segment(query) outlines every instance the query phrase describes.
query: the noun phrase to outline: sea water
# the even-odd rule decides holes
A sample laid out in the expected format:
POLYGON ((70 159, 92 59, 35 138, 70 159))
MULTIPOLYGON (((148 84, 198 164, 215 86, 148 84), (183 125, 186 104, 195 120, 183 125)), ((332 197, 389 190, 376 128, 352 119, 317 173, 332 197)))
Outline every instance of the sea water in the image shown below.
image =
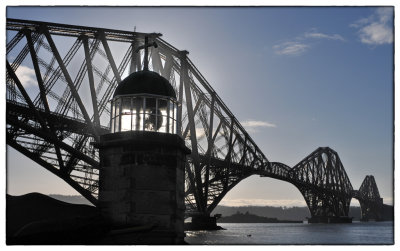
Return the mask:
POLYGON ((354 222, 349 224, 318 224, 296 223, 219 223, 219 225, 227 230, 207 231, 187 231, 185 241, 190 244, 195 245, 223 245, 232 244, 241 245, 245 244, 252 245, 279 245, 292 245, 296 244, 305 245, 309 244, 314 245, 329 244, 333 245, 338 244, 367 244, 394 244, 394 222, 354 222))

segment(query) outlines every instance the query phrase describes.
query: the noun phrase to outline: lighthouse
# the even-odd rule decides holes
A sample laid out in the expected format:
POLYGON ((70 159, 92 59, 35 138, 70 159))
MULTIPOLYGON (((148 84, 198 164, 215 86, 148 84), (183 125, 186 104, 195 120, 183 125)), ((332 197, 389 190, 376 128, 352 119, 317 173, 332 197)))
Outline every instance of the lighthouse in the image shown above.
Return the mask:
POLYGON ((175 91, 169 81, 155 72, 148 70, 147 51, 148 46, 158 46, 154 43, 149 44, 146 37, 145 44, 141 47, 145 49, 145 58, 143 70, 131 74, 119 83, 115 90, 111 103, 110 132, 100 137, 100 142, 98 146, 100 155, 99 196, 99 206, 101 213, 111 224, 115 232, 119 233, 108 238, 108 243, 115 244, 182 244, 184 240, 184 191, 186 155, 190 153, 183 140, 177 133, 177 113, 179 104, 177 100, 175 91))

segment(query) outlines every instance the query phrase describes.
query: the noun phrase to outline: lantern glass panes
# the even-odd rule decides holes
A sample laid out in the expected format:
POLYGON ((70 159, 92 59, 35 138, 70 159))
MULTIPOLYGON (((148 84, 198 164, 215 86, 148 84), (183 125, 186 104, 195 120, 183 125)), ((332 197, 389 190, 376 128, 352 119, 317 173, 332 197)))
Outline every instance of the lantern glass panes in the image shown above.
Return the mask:
POLYGON ((132 100, 132 130, 134 131, 138 131, 143 129, 143 116, 144 112, 143 107, 143 102, 144 102, 142 97, 133 97, 132 100))
POLYGON ((120 108, 121 102, 120 98, 117 98, 115 101, 115 115, 114 128, 118 133, 120 130, 120 108))
POLYGON ((122 98, 121 111, 121 131, 130 131, 131 129, 132 121, 131 123, 132 117, 132 107, 131 103, 132 99, 129 97, 124 97, 122 98))
POLYGON ((134 96, 118 96, 114 98, 112 102, 111 123, 111 133, 127 131, 154 131, 162 133, 167 133, 176 134, 176 119, 177 101, 171 98, 167 97, 152 95, 141 96, 136 95, 134 96))
POLYGON ((168 105, 169 109, 168 108, 170 116, 168 118, 168 131, 171 133, 175 134, 177 133, 176 128, 176 121, 177 107, 177 103, 171 102, 170 101, 168 105))

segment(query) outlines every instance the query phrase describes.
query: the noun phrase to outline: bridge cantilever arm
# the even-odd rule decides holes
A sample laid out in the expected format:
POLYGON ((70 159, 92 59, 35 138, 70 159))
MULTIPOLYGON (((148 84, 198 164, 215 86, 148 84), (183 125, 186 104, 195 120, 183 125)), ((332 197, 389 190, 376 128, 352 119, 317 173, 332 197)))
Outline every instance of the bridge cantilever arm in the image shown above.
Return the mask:
POLYGON ((56 144, 60 147, 69 152, 72 153, 80 159, 86 162, 91 165, 92 165, 93 168, 98 169, 99 167, 99 163, 95 160, 89 157, 81 152, 61 141, 52 137, 52 136, 43 132, 24 123, 17 120, 10 118, 12 117, 7 117, 6 120, 8 124, 11 124, 23 129, 28 132, 40 137, 54 144, 56 144))
POLYGON ((98 205, 98 200, 87 190, 80 186, 73 180, 70 177, 64 173, 57 169, 52 165, 40 158, 36 155, 20 145, 13 140, 7 134, 7 144, 31 159, 55 175, 61 178, 75 189, 85 198, 96 206, 98 205))

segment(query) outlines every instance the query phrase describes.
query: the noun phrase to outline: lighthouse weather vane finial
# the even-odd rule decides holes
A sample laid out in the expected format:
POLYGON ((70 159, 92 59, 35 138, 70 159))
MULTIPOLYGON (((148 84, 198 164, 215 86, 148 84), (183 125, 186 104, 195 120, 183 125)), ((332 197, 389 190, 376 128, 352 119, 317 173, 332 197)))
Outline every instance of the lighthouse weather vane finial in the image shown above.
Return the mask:
POLYGON ((144 45, 138 47, 135 51, 137 53, 142 49, 146 50, 145 51, 144 56, 144 64, 143 71, 148 71, 148 47, 154 46, 156 49, 158 46, 156 42, 150 43, 148 43, 148 38, 149 37, 145 36, 145 41, 144 45))

